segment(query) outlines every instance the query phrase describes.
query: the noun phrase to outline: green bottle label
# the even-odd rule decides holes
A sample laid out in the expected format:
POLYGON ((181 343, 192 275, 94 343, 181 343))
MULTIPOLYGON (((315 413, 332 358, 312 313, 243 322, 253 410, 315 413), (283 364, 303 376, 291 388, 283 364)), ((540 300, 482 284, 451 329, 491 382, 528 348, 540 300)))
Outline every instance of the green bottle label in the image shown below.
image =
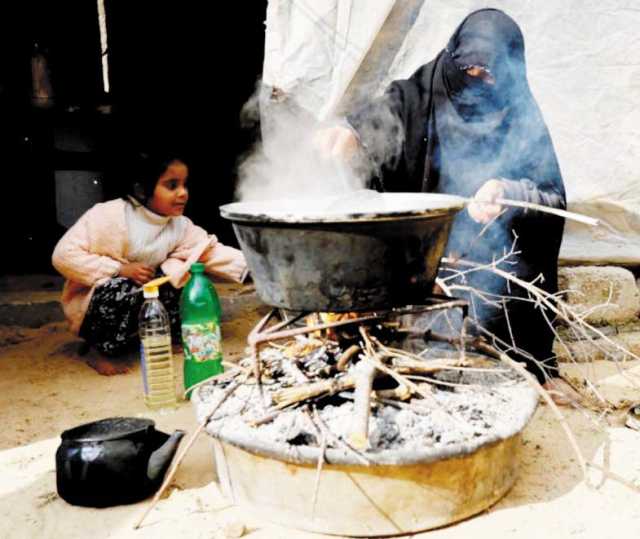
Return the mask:
POLYGON ((182 325, 182 336, 185 356, 185 360, 190 360, 199 363, 206 361, 220 359, 222 351, 221 346, 221 334, 219 325, 212 321, 208 322, 182 325))

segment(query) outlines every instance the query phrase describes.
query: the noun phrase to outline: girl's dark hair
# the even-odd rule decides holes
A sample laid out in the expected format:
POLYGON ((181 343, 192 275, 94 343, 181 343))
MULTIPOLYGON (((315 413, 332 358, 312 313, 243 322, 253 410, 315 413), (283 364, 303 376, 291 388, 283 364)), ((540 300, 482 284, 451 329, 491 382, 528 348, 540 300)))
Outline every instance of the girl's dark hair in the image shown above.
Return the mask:
POLYGON ((133 156, 125 174, 127 175, 127 180, 125 188, 124 197, 131 196, 144 205, 153 194, 158 179, 167 169, 172 162, 178 161, 188 166, 187 160, 180 153, 169 151, 156 151, 152 152, 140 152, 133 156))

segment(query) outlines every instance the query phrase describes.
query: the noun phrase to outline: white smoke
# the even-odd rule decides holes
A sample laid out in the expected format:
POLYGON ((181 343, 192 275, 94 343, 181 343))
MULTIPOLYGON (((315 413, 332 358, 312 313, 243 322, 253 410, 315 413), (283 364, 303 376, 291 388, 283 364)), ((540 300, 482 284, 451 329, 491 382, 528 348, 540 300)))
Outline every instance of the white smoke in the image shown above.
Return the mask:
POLYGON ((239 165, 236 198, 242 201, 285 199, 312 199, 322 196, 330 196, 366 188, 369 174, 355 161, 346 162, 338 158, 331 158, 323 154, 316 141, 318 130, 336 125, 339 121, 318 123, 312 115, 299 107, 290 99, 278 100, 271 96, 259 95, 267 89, 259 89, 245 105, 242 112, 242 122, 254 122, 260 118, 262 141, 256 144, 250 153, 243 157, 239 165))

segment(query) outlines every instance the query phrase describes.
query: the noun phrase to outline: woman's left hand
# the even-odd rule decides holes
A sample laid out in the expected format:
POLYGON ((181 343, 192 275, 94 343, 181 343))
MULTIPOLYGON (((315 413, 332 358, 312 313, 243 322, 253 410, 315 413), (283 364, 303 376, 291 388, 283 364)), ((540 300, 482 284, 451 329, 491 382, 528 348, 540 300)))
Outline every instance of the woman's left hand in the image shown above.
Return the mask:
POLYGON ((502 209, 501 205, 496 203, 496 200, 504 197, 505 189, 504 185, 499 179, 491 179, 484 183, 476 193, 473 199, 468 206, 467 210, 472 219, 478 223, 485 224, 496 218, 500 213, 502 209))

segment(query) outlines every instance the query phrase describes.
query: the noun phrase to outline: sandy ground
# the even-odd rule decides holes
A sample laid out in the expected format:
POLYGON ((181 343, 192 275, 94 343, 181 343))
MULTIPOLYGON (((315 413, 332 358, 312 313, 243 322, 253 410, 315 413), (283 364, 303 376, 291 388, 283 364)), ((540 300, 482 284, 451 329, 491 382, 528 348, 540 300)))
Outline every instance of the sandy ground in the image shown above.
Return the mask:
MULTIPOLYGON (((163 431, 182 428, 192 432, 196 425, 191 405, 184 401, 177 411, 163 414, 147 412, 142 401, 140 373, 136 368, 129 374, 107 378, 97 375, 77 354, 77 341, 60 322, 37 329, 0 328, 0 486, 0 536, 4 538, 162 538, 166 537, 209 538, 222 537, 222 527, 232 521, 246 524, 249 538, 320 537, 258 521, 248 512, 228 505, 217 488, 210 440, 203 435, 183 462, 169 496, 161 501, 140 530, 132 531, 132 524, 144 509, 145 503, 99 510, 70 506, 56 495, 54 455, 63 430, 88 421, 116 415, 152 417, 163 431)), ((459 537, 561 537, 584 538, 633 537, 640 534, 640 432, 623 427, 619 417, 598 423, 597 416, 577 410, 564 411, 584 456, 624 478, 636 491, 594 470, 590 476, 592 488, 581 480, 580 469, 562 431, 547 406, 540 406, 525 432, 519 480, 506 497, 484 513, 460 523, 419 535, 436 539, 459 537)), ((602 362, 580 366, 609 398, 640 400, 640 390, 631 388, 631 379, 640 384, 640 364, 626 363, 623 377, 613 364, 602 362)), ((223 328, 226 353, 230 360, 242 353, 245 335, 257 316, 255 312, 243 319, 226 323, 223 328)), ((571 368, 573 376, 582 374, 571 368)))

